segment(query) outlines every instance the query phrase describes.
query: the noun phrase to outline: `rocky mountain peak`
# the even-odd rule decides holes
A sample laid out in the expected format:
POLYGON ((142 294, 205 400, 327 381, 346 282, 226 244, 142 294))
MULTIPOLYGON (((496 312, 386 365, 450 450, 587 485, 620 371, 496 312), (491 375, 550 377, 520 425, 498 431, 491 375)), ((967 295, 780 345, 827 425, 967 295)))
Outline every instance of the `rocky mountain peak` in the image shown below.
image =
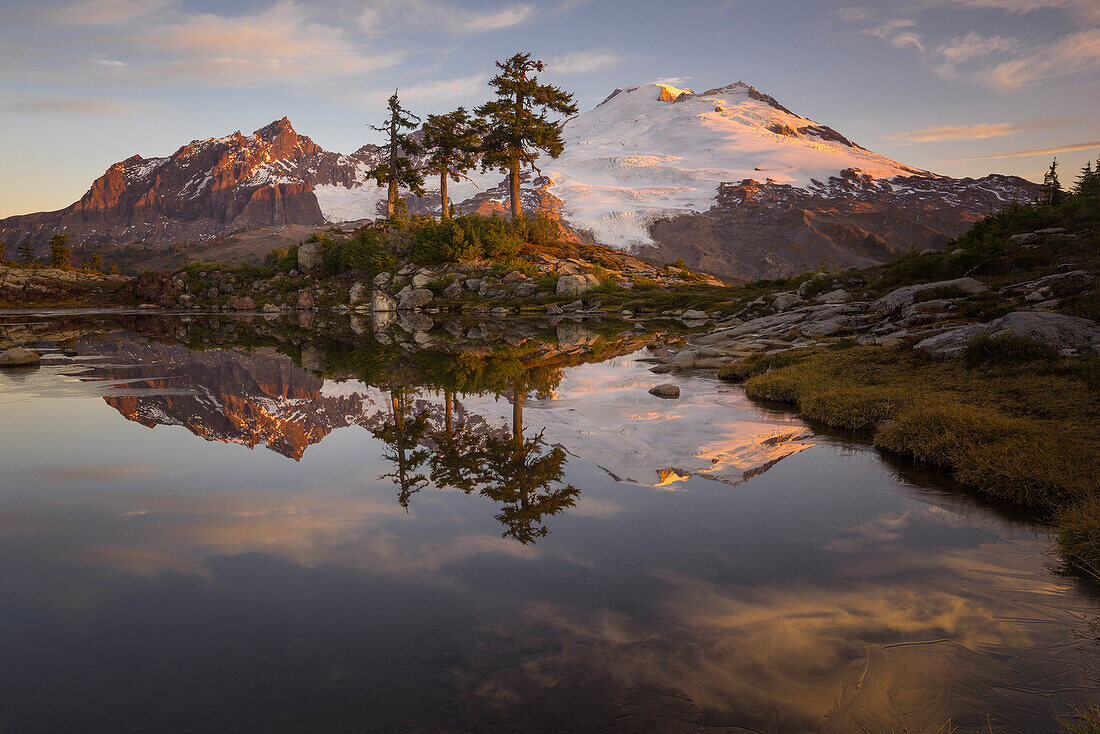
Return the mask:
POLYGON ((272 122, 258 129, 254 132, 254 136, 265 141, 271 141, 285 134, 297 136, 297 134, 286 115, 280 119, 272 122))

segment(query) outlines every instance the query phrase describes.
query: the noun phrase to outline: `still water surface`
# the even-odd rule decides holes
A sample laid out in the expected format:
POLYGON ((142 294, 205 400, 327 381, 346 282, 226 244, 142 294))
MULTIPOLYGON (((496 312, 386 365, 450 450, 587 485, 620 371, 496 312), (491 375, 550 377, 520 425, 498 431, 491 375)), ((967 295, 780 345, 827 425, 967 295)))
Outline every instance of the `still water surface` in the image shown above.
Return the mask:
POLYGON ((676 402, 653 397, 642 343, 579 327, 512 335, 499 347, 472 349, 466 338, 349 335, 199 320, 147 319, 108 325, 30 315, 0 317, 9 338, 38 339, 48 358, 38 369, 0 372, 0 732, 696 732, 936 732, 949 720, 966 731, 1053 732, 1072 705, 1082 703, 1097 660, 1096 601, 1085 585, 1058 573, 1043 527, 953 489, 942 477, 889 460, 858 439, 817 432, 787 413, 755 405, 736 387, 705 377, 673 378, 683 392, 676 402))

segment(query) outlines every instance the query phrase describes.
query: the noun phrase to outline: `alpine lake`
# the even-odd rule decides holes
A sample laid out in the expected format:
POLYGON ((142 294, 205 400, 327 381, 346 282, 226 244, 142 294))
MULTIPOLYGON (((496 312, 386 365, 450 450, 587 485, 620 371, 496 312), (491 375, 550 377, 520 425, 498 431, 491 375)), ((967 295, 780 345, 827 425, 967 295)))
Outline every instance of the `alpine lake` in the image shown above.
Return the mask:
POLYGON ((131 312, 26 311, 0 313, 1 343, 33 345, 43 356, 40 366, 0 372, 0 732, 132 732, 1057 732, 1095 688, 1100 604, 1093 583, 1064 572, 1043 522, 953 486, 942 473, 878 452, 865 438, 810 426, 784 407, 758 404, 712 375, 653 375, 645 359, 662 350, 659 324, 642 334, 619 320, 517 319, 421 324, 371 322, 369 317, 174 315, 131 312), (656 398, 648 389, 666 381, 680 388, 679 399, 656 398))

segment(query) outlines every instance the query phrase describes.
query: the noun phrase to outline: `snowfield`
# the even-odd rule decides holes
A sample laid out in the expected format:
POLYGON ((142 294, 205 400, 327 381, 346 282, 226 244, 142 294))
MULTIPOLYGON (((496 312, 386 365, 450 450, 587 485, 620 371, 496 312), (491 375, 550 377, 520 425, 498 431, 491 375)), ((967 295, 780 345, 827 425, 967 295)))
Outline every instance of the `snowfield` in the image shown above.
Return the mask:
POLYGON ((715 203, 718 187, 724 182, 739 183, 746 179, 807 187, 813 178, 824 182, 844 169, 853 168, 878 179, 924 173, 864 149, 817 137, 811 131, 798 135, 799 128, 822 127, 817 122, 789 113, 751 95, 751 87, 740 82, 699 95, 659 83, 618 91, 600 106, 569 121, 564 129, 567 146, 558 160, 546 160, 544 169, 554 182, 551 192, 563 201, 563 216, 573 227, 590 232, 598 242, 622 249, 653 243, 647 231, 651 222, 665 216, 708 210, 715 203), (768 128, 786 130, 796 134, 782 134, 768 128))

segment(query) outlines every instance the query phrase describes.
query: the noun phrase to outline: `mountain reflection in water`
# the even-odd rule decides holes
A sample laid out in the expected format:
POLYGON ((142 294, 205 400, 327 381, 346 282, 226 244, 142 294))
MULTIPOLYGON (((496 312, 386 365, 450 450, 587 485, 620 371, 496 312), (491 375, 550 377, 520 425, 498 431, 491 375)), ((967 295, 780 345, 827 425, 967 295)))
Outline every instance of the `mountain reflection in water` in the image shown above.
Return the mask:
POLYGON ((95 330, 55 319, 38 333, 53 346, 39 370, 0 373, 0 419, 5 480, 0 495, 0 730, 16 732, 117 731, 639 732, 760 731, 796 732, 942 731, 946 721, 969 731, 1057 733, 1059 715, 1084 702, 1096 660, 1092 587, 1052 573, 1041 526, 951 489, 938 474, 891 461, 845 437, 814 435, 792 417, 753 406, 737 388, 699 377, 679 378, 680 401, 661 401, 646 392, 658 380, 634 359, 646 340, 606 329, 472 345, 446 341, 409 348, 331 330, 312 332, 271 324, 150 318, 95 330))

